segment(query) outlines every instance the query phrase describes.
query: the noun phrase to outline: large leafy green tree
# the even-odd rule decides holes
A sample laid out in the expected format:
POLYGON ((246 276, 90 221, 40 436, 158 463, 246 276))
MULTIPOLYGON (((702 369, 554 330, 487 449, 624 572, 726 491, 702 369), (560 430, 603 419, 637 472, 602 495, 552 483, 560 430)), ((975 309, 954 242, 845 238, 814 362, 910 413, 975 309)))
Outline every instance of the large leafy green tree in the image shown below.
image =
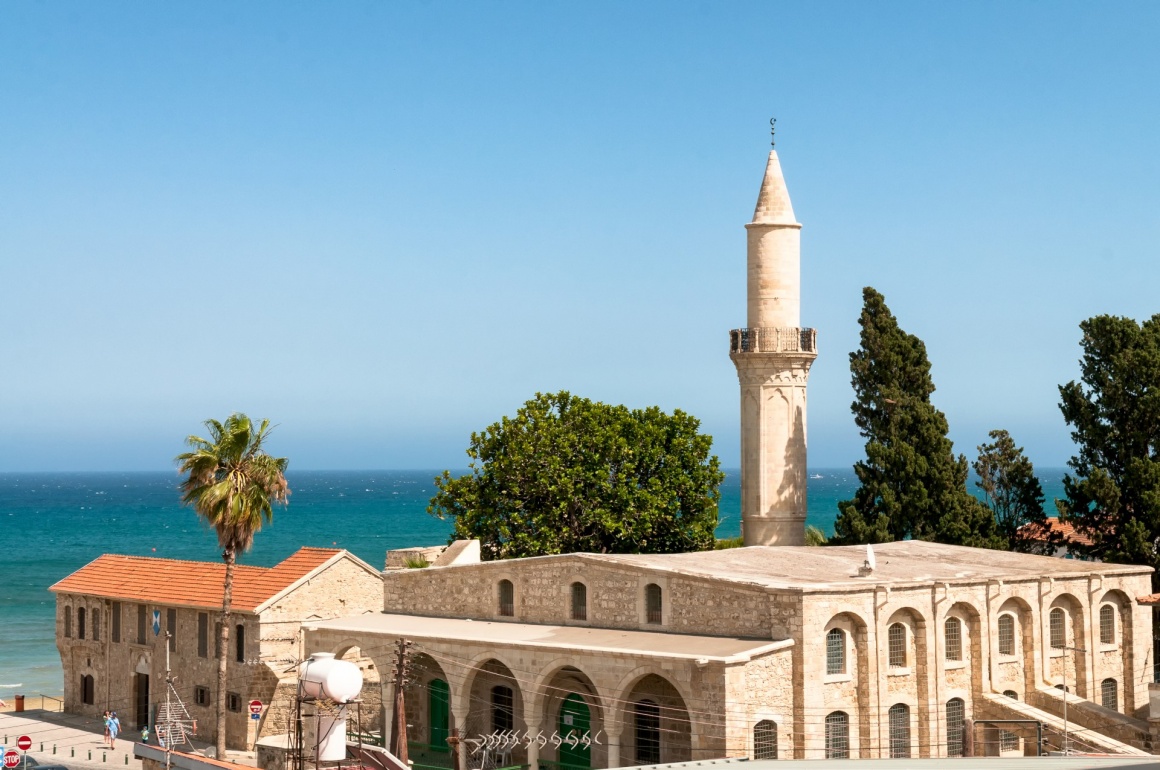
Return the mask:
POLYGON ((699 432, 699 420, 677 409, 670 415, 657 408, 634 409, 596 402, 564 392, 536 395, 516 412, 470 437, 470 473, 454 478, 446 471, 434 480, 438 491, 429 503, 429 514, 454 520, 453 538, 479 538, 485 560, 574 552, 625 553, 665 553, 712 549, 718 518, 719 486, 724 477, 716 457, 710 454, 712 438, 699 432))
POLYGON ((1003 539, 1005 548, 1016 552, 1050 554, 1054 548, 1044 537, 1047 531, 1044 509, 1044 494, 1031 462, 1006 430, 993 430, 988 434, 992 442, 978 446, 979 455, 973 466, 979 478, 976 484, 983 491, 986 504, 990 507, 994 516, 998 535, 1003 539), (1020 529, 1029 524, 1038 525, 1031 528, 1039 537, 1032 537, 1027 529, 1020 529))
POLYGON ((217 732, 216 741, 217 757, 225 757, 226 723, 227 663, 229 656, 230 611, 235 565, 238 554, 250 549, 255 535, 265 523, 272 521, 274 503, 285 504, 290 493, 284 474, 288 460, 267 455, 263 445, 270 432, 269 420, 264 420, 256 427, 245 414, 234 413, 223 423, 211 419, 205 422, 211 438, 189 436, 186 441, 191 450, 176 457, 180 472, 188 475, 181 485, 183 502, 193 508, 197 515, 216 532, 225 565, 222 613, 219 633, 216 720, 217 732))
MULTIPOLYGON (((1068 464, 1072 472, 1064 477, 1065 497, 1057 503, 1064 520, 1072 523, 1077 532, 1091 538, 1091 546, 1071 542, 1068 547, 1080 555, 1112 562, 1146 564, 1160 568, 1157 544, 1160 540, 1160 313, 1141 324, 1132 319, 1105 315, 1090 318, 1079 325, 1083 333, 1080 382, 1072 381, 1060 387, 1061 409, 1078 449, 1068 464)), ((1153 575, 1154 588, 1160 591, 1160 572, 1153 575)))
POLYGON ((856 423, 866 441, 866 458, 854 464, 860 484, 853 499, 840 502, 834 542, 852 544, 883 542, 910 538, 993 548, 999 545, 990 511, 966 489, 968 466, 966 456, 954 454, 945 416, 930 403, 934 387, 924 342, 902 330, 879 292, 867 286, 863 293, 860 348, 850 355, 852 382, 856 397, 852 407, 856 423))

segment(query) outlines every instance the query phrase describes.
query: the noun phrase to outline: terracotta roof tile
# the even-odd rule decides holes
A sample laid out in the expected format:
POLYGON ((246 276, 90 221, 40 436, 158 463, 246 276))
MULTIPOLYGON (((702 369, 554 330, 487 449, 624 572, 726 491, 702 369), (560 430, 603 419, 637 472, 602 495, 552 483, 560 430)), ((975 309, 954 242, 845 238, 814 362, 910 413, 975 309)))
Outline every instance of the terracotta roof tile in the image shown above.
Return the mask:
MULTIPOLYGON (((122 600, 207 608, 221 608, 225 565, 219 562, 206 562, 105 554, 50 587, 53 592, 82 594, 122 600)), ((239 611, 255 611, 259 606, 313 571, 342 551, 338 549, 312 548, 303 547, 273 568, 238 565, 235 569, 231 607, 239 611)))
POLYGON ((1059 517, 1047 517, 1046 522, 1046 527, 1035 522, 1026 524, 1019 528, 1020 534, 1031 540, 1046 541, 1049 536, 1060 535, 1065 543, 1073 543, 1081 545, 1092 545, 1092 541, 1088 535, 1077 532, 1071 523, 1060 522, 1059 517))

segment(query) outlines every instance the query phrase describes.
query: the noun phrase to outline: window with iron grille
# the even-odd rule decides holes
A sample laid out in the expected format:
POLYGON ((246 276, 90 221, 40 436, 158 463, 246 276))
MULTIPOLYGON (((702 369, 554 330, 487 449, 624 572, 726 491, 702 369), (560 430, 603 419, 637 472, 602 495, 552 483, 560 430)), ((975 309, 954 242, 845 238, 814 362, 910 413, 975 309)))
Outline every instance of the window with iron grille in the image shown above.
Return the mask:
POLYGON ((112 616, 111 620, 112 628, 111 632, 112 642, 117 643, 121 643, 121 632, 122 606, 121 602, 114 601, 112 604, 112 616))
POLYGON ((662 591, 659 585, 653 584, 648 584, 645 589, 646 609, 646 621, 650 624, 661 624, 663 616, 662 591))
POLYGON ((195 689, 195 703, 199 706, 210 706, 210 692, 207 687, 197 686, 195 689))
POLYGON ((502 685, 492 687, 491 697, 492 732, 505 732, 514 729, 514 696, 512 688, 502 685))
POLYGON ((1006 730, 1000 730, 999 737, 999 746, 1000 752, 1006 752, 1017 751, 1019 747, 1019 740, 1017 734, 1006 730))
POLYGON ((907 642, 906 627, 901 623, 895 623, 890 626, 888 630, 888 648, 889 666, 893 668, 901 668, 906 667, 907 661, 906 640, 907 642))
POLYGON ((827 632, 826 639, 826 649, 827 675, 846 673, 846 647, 845 632, 840 629, 834 628, 827 632))
POLYGON ((952 617, 946 619, 944 626, 945 630, 945 656, 948 661, 963 661, 962 642, 962 622, 957 618, 952 617))
POLYGON ((1103 604, 1100 609, 1100 642, 1104 644, 1115 644, 1115 608, 1109 604, 1103 604))
POLYGON ((1106 708, 1118 711, 1118 686, 1117 681, 1113 678, 1106 678, 1101 683, 1101 705, 1106 708))
POLYGON ((770 720, 763 720, 754 725, 754 746, 753 759, 758 760, 776 760, 778 756, 777 735, 777 724, 770 720))
POLYGON ((587 620, 587 589, 585 584, 577 581, 571 584, 571 615, 573 620, 583 621, 587 620))
POLYGON ((891 706, 888 713, 889 724, 890 758, 910 758, 910 711, 908 706, 904 704, 896 704, 891 706))
POLYGON ((998 620, 998 639, 999 654, 1004 655, 1015 655, 1015 629, 1014 617, 1009 614, 1001 614, 998 620))
POLYGON ((649 765, 661 763, 661 723, 659 706, 651 700, 643 700, 634 704, 634 723, 635 755, 636 765, 649 765))
POLYGON ((1066 614, 1062 608, 1053 608, 1050 613, 1049 617, 1050 647, 1057 649, 1062 649, 1066 647, 1066 614))
POLYGON ((514 616, 514 584, 509 580, 504 579, 498 582, 498 615, 508 617, 514 616))
POLYGON ((946 703, 947 749, 947 757, 959 757, 963 755, 964 722, 965 716, 965 702, 959 698, 953 698, 946 703))
POLYGON ((87 613, 84 607, 77 608, 77 637, 82 640, 86 638, 86 625, 87 613))
POLYGON ((849 759, 849 718, 845 712, 837 711, 827 715, 825 721, 825 758, 830 759, 849 759))

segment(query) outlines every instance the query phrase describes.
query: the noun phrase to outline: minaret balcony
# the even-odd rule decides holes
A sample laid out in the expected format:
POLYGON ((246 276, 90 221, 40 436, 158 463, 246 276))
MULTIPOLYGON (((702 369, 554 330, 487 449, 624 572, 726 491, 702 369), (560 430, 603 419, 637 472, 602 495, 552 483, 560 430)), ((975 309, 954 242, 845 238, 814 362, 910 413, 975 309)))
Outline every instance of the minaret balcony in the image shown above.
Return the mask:
POLYGON ((789 327, 785 328, 769 327, 735 329, 730 331, 730 350, 731 354, 742 353, 803 353, 816 354, 816 330, 811 328, 789 327))

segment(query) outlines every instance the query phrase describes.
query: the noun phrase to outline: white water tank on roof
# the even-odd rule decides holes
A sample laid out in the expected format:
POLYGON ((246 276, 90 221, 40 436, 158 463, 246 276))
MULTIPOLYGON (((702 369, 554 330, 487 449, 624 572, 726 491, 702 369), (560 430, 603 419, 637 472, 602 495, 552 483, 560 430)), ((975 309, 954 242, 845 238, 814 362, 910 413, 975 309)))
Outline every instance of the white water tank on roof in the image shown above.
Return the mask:
POLYGON ((347 703, 358 697, 361 692, 363 683, 363 675, 356 665, 347 661, 336 660, 333 653, 314 653, 302 665, 299 678, 305 695, 317 698, 327 698, 337 703, 347 703))

